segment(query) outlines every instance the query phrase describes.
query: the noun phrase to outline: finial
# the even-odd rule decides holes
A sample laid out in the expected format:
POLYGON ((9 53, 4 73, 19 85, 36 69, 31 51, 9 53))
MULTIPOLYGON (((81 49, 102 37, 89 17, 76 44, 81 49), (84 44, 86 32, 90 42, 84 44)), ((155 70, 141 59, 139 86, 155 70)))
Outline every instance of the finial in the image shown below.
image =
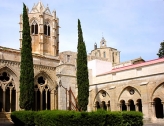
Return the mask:
POLYGON ((102 39, 103 37, 103 31, 102 33, 102 39))

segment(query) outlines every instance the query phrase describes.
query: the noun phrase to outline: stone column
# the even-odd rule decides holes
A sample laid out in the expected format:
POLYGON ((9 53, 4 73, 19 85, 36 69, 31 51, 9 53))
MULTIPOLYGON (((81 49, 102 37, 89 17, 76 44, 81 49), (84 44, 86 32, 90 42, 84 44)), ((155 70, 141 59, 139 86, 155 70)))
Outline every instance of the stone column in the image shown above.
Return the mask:
POLYGON ((107 108, 107 112, 108 111, 110 110, 109 103, 106 104, 107 108))
POLYGON ((35 109, 37 112, 37 93, 38 89, 36 87, 35 89, 35 109))
MULTIPOLYGON (((51 99, 54 98, 53 102, 54 101, 54 107, 56 107, 54 109, 57 109, 57 106, 58 106, 58 102, 57 102, 57 94, 58 94, 58 90, 55 90, 55 92, 54 93, 53 92, 51 96, 53 96, 53 97, 51 97, 51 99), (54 97, 55 97, 55 98, 54 97)), ((53 108, 52 109, 53 109, 53 108)))
POLYGON ((139 104, 137 102, 135 105, 135 110, 138 111, 139 111, 139 104))
POLYGON ((130 111, 130 107, 129 103, 124 104, 126 105, 127 109, 127 111, 130 111))
POLYGON ((151 102, 152 112, 153 117, 156 118, 156 114, 155 107, 155 102, 151 102))
POLYGON ((6 95, 6 91, 4 87, 3 94, 3 112, 5 112, 5 102, 6 100, 5 101, 6 96, 4 95, 6 95))
POLYGON ((46 106, 46 111, 47 109, 47 93, 48 89, 45 89, 45 94, 46 106))
POLYGON ((93 107, 94 107, 94 111, 97 111, 97 104, 95 103, 93 107))
POLYGON ((40 93, 40 110, 44 109, 43 108, 43 93, 42 95, 43 92, 41 88, 40 93))
POLYGON ((163 101, 161 102, 163 106, 163 118, 164 116, 164 102, 163 101))
POLYGON ((9 87, 10 91, 10 98, 9 96, 10 102, 10 108, 9 112, 11 112, 11 102, 12 92, 12 88, 14 87, 9 87))
POLYGON ((122 103, 119 104, 120 108, 120 111, 122 111, 122 103))

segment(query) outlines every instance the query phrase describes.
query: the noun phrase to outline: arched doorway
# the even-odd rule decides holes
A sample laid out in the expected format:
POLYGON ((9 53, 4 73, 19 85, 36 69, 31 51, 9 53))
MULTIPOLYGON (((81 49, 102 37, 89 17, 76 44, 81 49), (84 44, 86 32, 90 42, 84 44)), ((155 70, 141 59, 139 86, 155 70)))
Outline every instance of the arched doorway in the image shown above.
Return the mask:
POLYGON ((157 118, 163 118, 163 106, 161 102, 161 99, 160 98, 156 98, 154 99, 155 105, 155 113, 157 118))
POLYGON ((129 100, 129 103, 130 111, 135 111, 135 107, 134 102, 133 100, 129 100))

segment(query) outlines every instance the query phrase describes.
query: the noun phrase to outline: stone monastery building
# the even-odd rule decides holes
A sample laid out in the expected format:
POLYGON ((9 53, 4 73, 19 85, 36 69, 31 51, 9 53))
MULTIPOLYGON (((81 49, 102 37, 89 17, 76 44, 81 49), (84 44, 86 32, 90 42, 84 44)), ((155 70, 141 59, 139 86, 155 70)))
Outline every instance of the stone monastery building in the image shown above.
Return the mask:
MULTIPOLYGON (((100 47, 97 47, 97 44, 94 45, 94 49, 88 55, 89 83, 90 84, 89 93, 89 98, 88 111, 95 111, 99 108, 103 108, 107 111, 141 111, 144 115, 144 119, 149 120, 161 120, 164 116, 164 58, 156 59, 149 61, 145 61, 141 58, 139 58, 125 62, 120 62, 120 52, 116 49, 107 46, 107 41, 103 37, 100 43, 100 47)), ((48 109, 52 110, 57 109, 63 110, 76 109, 77 86, 76 79, 76 52, 69 51, 59 52, 59 20, 56 16, 56 11, 51 12, 49 8, 44 6, 41 1, 36 4, 33 6, 32 10, 28 11, 30 27, 31 27, 32 48, 34 65, 35 93, 35 110, 41 110, 48 109)), ((19 103, 19 99, 20 91, 19 87, 20 83, 19 81, 20 71, 20 50, 18 50, 0 46, 0 112, 10 112, 16 110, 20 110, 19 103)), ((20 29, 20 48, 21 50, 22 36, 22 27, 23 29, 22 15, 20 15, 20 23, 19 21, 20 29)))

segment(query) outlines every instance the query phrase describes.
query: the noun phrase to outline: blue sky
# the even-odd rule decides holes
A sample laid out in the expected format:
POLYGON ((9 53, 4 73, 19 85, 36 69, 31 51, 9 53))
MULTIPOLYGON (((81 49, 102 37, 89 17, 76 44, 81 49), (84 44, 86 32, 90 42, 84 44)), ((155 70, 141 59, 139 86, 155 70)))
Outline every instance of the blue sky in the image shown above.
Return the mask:
MULTIPOLYGON (((57 17, 59 18, 60 30, 60 52, 69 50, 73 51, 77 51, 77 20, 80 19, 82 27, 84 40, 85 40, 87 51, 89 54, 93 49, 95 41, 99 47, 102 36, 107 40, 107 46, 115 48, 121 51, 121 61, 125 61, 141 57, 146 60, 150 60, 158 58, 156 54, 159 50, 160 44, 164 39, 164 0, 41 0, 45 7, 47 3, 51 11, 56 10, 57 17)), ((16 49, 19 49, 20 44, 19 43, 19 16, 22 12, 23 1, 28 7, 30 11, 34 4, 38 4, 39 0, 35 0, 31 1, 27 0, 0 0, 0 34, 0 46, 8 47, 16 49)))

